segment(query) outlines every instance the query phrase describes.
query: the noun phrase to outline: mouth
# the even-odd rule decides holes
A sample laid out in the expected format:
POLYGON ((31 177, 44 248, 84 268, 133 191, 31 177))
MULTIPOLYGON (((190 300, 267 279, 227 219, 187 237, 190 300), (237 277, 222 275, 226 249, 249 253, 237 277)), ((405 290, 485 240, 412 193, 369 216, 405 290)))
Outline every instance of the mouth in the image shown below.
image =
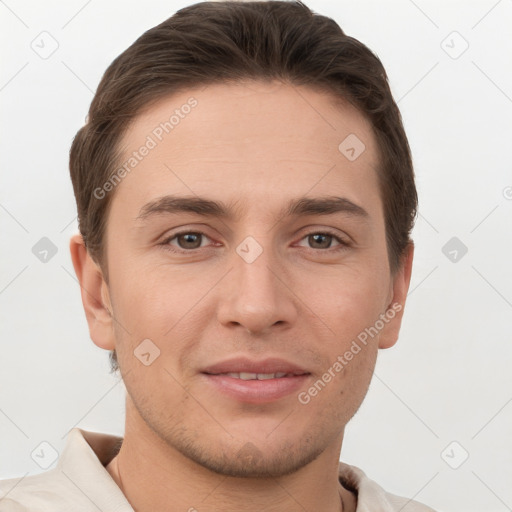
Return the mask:
POLYGON ((290 377, 294 377, 299 375, 303 375, 303 373, 287 373, 283 372, 269 373, 263 373, 241 372, 227 372, 229 373, 209 374, 212 375, 222 375, 237 379, 246 381, 251 380, 268 380, 278 378, 290 377))
POLYGON ((204 369, 201 373, 207 384, 225 397, 244 403, 260 404, 273 402, 282 399, 299 390, 311 375, 307 370, 285 360, 279 359, 268 359, 261 361, 256 361, 245 358, 238 358, 221 362, 204 369))

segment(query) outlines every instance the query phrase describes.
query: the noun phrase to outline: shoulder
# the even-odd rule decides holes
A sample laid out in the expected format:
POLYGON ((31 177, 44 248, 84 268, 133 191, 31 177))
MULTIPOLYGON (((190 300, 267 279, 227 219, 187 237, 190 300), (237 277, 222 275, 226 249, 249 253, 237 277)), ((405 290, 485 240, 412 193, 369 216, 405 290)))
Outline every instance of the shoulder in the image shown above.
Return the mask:
MULTIPOLYGON (((65 510, 66 505, 80 497, 76 493, 70 485, 70 482, 61 471, 56 469, 35 475, 28 475, 17 478, 13 478, 0 481, 0 512, 31 512, 37 510, 51 510, 47 507, 51 506, 53 510, 65 510)), ((82 507, 75 510, 83 511, 82 507)), ((77 502, 78 506, 80 502, 79 498, 77 502)))
POLYGON ((122 492, 106 470, 104 465, 118 447, 121 438, 109 434, 90 432, 75 428, 70 431, 64 448, 54 468, 38 474, 29 474, 16 478, 0 480, 0 512, 70 512, 96 512, 101 509, 111 512, 134 512, 122 492))
POLYGON ((395 494, 386 493, 386 498, 390 505, 392 511, 413 512, 437 512, 430 507, 426 505, 411 499, 394 495, 395 494))
POLYGON ((339 467, 339 479, 341 484, 348 489, 353 491, 357 496, 357 507, 356 512, 436 512, 435 510, 423 504, 406 497, 401 497, 387 492, 379 485, 368 477, 362 470, 357 467, 340 462, 339 467))

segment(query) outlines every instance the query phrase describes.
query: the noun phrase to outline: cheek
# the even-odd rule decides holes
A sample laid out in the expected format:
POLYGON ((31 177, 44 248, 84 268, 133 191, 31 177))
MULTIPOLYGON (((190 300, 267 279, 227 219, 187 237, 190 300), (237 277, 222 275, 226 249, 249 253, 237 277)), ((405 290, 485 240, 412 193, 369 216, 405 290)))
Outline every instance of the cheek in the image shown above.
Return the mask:
POLYGON ((329 330, 334 345, 339 349, 348 341, 356 338, 364 329, 373 325, 385 308, 384 284, 379 282, 379 272, 359 272, 343 269, 322 280, 314 279, 307 283, 302 293, 308 300, 308 306, 323 322, 329 330))
POLYGON ((120 368, 135 370, 139 379, 149 379, 148 384, 157 385, 172 380, 165 370, 179 378, 190 365, 188 360, 190 353, 194 353, 201 340, 201 335, 214 314, 214 310, 208 307, 207 301, 201 301, 211 283, 209 279, 203 279, 192 282, 188 274, 160 266, 131 272, 118 272, 112 286, 112 305, 115 318, 114 325, 117 351, 120 368), (143 363, 151 361, 151 371, 143 363), (162 371, 162 375, 155 374, 159 367, 162 371))
POLYGON ((339 435, 341 431, 358 410, 368 390, 375 365, 377 351, 375 346, 362 346, 360 351, 356 354, 352 354, 352 358, 348 361, 343 350, 339 352, 340 359, 333 357, 333 361, 317 379, 311 383, 310 387, 305 389, 298 398, 301 405, 299 411, 308 412, 307 417, 314 418, 314 424, 321 426, 322 434, 334 437, 339 435))
POLYGON ((318 312, 323 321, 329 328, 329 333, 318 348, 324 361, 323 373, 311 393, 318 392, 317 406, 319 411, 330 411, 343 424, 348 421, 357 410, 365 396, 374 370, 378 348, 378 335, 370 336, 367 331, 375 324, 383 310, 384 300, 378 294, 381 289, 374 279, 354 274, 329 286, 325 293, 315 293, 311 300, 316 303, 311 308, 318 312))
POLYGON ((113 303, 119 320, 122 320, 134 330, 140 333, 145 329, 149 329, 153 335, 164 336, 173 326, 176 322, 186 314, 187 310, 201 292, 197 282, 192 286, 190 281, 184 278, 185 272, 160 265, 156 266, 145 265, 143 261, 139 261, 120 269, 112 281, 113 303))

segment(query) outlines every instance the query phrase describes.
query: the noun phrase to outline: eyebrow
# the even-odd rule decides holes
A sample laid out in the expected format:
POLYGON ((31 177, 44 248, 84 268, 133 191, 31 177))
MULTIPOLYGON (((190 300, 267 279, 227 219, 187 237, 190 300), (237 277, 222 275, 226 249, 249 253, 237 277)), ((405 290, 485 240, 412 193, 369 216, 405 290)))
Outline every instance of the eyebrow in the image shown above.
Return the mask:
MULTIPOLYGON (((144 221, 153 216, 157 215, 179 213, 192 213, 203 216, 216 217, 226 219, 232 219, 235 215, 234 209, 221 202, 196 196, 180 196, 166 195, 148 203, 142 207, 136 220, 144 221)), ((365 209, 346 198, 334 196, 325 196, 323 197, 304 197, 292 200, 288 204, 279 214, 278 218, 295 216, 318 215, 327 215, 341 213, 368 221, 369 215, 365 209)))

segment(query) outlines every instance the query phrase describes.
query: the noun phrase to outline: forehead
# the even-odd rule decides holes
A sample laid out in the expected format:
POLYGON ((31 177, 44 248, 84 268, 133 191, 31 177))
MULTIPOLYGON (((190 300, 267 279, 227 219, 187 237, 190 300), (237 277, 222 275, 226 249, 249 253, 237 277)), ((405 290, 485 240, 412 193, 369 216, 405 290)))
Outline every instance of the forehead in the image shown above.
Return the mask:
POLYGON ((135 196, 143 202, 171 192, 175 193, 226 196, 230 190, 236 190, 237 197, 250 197, 268 202, 259 204, 269 208, 274 199, 329 192, 336 186, 342 192, 348 190, 355 202, 361 202, 366 195, 369 201, 379 201, 376 170, 378 162, 378 153, 371 125, 360 112, 348 103, 335 102, 332 96, 314 89, 276 82, 246 82, 234 84, 213 84, 176 93, 162 99, 148 107, 135 118, 121 142, 122 156, 120 164, 127 170, 116 194, 135 196))

